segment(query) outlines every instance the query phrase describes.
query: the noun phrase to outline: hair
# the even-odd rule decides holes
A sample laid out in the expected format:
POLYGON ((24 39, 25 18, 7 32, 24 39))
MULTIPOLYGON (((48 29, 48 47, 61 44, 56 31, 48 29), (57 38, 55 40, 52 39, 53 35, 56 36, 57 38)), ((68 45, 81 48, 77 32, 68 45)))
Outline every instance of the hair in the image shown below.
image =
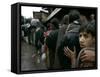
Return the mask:
POLYGON ((51 21, 51 22, 57 30, 59 27, 59 20, 57 18, 53 18, 51 21))
POLYGON ((80 30, 79 28, 79 33, 82 32, 90 33, 94 38, 96 34, 95 30, 96 29, 94 24, 93 26, 91 23, 90 23, 89 23, 85 25, 81 25, 80 30))
POLYGON ((75 10, 70 10, 69 15, 68 13, 69 17, 69 21, 70 23, 76 20, 80 19, 80 15, 79 11, 75 10))
POLYGON ((65 15, 62 20, 61 24, 65 24, 68 25, 69 23, 69 15, 65 15))

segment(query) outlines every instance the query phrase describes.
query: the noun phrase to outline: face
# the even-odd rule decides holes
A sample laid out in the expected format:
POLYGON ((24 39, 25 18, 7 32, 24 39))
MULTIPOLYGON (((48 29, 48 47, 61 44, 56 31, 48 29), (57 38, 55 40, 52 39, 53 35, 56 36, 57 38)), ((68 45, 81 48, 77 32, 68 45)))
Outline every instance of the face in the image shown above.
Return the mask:
POLYGON ((93 14, 89 17, 92 19, 94 19, 94 14, 93 14))
POLYGON ((93 47, 95 43, 95 38, 91 36, 93 35, 89 34, 91 33, 81 32, 79 36, 80 47, 82 48, 89 47, 93 47))

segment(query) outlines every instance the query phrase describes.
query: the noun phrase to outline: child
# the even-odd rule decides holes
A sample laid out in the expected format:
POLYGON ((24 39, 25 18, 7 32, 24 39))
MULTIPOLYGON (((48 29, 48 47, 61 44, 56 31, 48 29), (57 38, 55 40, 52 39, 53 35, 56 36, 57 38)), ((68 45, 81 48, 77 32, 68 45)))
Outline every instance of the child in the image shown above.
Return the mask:
POLYGON ((64 54, 71 59, 72 67, 72 68, 76 68, 76 67, 80 68, 87 67, 94 67, 95 65, 95 32, 96 34, 95 30, 95 26, 94 26, 91 24, 87 24, 82 26, 81 27, 79 31, 79 39, 80 47, 82 48, 78 55, 77 59, 76 56, 76 50, 74 46, 74 51, 71 50, 67 47, 64 48, 64 54))

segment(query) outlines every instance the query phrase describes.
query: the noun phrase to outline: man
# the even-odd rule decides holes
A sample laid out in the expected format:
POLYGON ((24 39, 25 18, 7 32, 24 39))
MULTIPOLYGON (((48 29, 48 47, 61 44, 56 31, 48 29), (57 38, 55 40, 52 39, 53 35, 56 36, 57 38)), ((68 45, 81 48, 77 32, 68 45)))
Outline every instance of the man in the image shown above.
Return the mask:
POLYGON ((71 62, 69 58, 64 55, 64 50, 63 50, 65 46, 67 46, 71 49, 73 50, 74 45, 77 49, 77 55, 79 53, 80 49, 78 36, 79 34, 80 22, 79 21, 80 17, 80 13, 76 10, 71 10, 68 15, 69 15, 69 24, 67 28, 64 36, 63 39, 62 39, 60 44, 58 48, 57 49, 58 58, 60 65, 61 68, 59 69, 67 69, 71 68, 71 62))
POLYGON ((49 69, 55 69, 53 67, 55 59, 56 46, 58 34, 59 22, 57 18, 53 18, 50 23, 51 23, 50 28, 51 29, 50 33, 46 39, 46 44, 48 48, 49 52, 49 56, 48 54, 49 58, 49 62, 50 64, 49 65, 49 69))

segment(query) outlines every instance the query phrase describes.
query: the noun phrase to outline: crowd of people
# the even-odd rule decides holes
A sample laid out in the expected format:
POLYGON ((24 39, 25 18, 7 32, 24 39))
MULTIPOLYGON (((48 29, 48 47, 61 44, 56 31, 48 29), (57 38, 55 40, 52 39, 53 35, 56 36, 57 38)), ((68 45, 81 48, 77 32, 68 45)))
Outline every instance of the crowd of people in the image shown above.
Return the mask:
POLYGON ((95 14, 90 14, 89 18, 86 16, 82 14, 77 10, 70 10, 70 11, 68 14, 64 15, 63 19, 61 19, 61 21, 54 17, 54 18, 49 21, 46 25, 43 25, 42 22, 37 19, 29 19, 25 22, 22 16, 22 19, 24 23, 21 24, 22 34, 22 40, 24 40, 26 35, 27 37, 28 35, 28 43, 34 46, 35 46, 36 50, 34 54, 33 55, 33 59, 38 54, 40 57, 40 61, 44 61, 48 69, 63 69, 80 68, 94 68, 96 65, 96 46, 95 48, 96 40, 96 27, 95 14))

